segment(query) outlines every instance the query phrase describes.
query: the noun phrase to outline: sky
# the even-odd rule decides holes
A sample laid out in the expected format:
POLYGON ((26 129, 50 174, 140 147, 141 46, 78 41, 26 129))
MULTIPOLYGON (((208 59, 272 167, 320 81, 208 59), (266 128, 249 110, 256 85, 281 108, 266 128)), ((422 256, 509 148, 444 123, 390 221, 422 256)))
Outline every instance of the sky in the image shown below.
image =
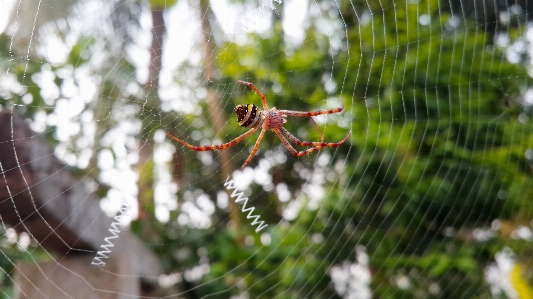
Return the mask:
POLYGON ((8 19, 12 9, 16 1, 17 0, 0 0, 0 33, 2 33, 5 29, 7 25, 8 19))

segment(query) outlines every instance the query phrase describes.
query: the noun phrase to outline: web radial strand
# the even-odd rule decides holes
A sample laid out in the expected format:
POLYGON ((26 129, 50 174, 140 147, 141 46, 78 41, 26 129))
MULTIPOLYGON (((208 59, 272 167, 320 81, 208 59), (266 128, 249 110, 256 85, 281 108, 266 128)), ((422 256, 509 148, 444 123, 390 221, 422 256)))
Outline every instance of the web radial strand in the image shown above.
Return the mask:
POLYGON ((0 288, 1 298, 139 297, 258 298, 525 298, 532 292, 530 247, 533 240, 532 180, 533 150, 531 55, 533 4, 523 1, 416 0, 412 1, 265 1, 261 2, 177 1, 156 2, 87 0, 83 1, 4 1, 0 10, 0 288), (131 285, 141 286, 142 290, 131 291, 131 285))

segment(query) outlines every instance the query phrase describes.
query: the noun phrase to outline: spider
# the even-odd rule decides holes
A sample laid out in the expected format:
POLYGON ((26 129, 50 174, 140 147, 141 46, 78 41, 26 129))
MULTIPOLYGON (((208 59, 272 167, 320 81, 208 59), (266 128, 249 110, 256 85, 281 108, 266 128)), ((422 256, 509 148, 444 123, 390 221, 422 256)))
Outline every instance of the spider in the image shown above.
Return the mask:
POLYGON ((259 137, 255 144, 251 153, 241 168, 241 170, 250 163, 257 151, 263 137, 266 131, 270 130, 274 132, 289 151, 295 156, 299 157, 319 150, 325 147, 337 147, 344 143, 351 134, 351 130, 344 139, 339 142, 333 143, 325 142, 320 130, 312 117, 318 115, 340 113, 343 109, 342 107, 334 109, 308 112, 303 111, 283 110, 277 110, 276 108, 268 109, 267 101, 265 96, 253 83, 242 81, 237 82, 248 86, 260 96, 262 101, 263 110, 260 110, 255 104, 239 105, 235 106, 235 112, 238 118, 239 125, 243 127, 250 128, 250 130, 236 138, 226 143, 222 144, 206 146, 195 146, 179 139, 168 132, 165 133, 174 140, 196 151, 222 150, 234 146, 261 128, 259 137), (286 116, 305 117, 310 117, 319 132, 321 138, 320 142, 301 141, 282 126, 287 122, 286 116), (296 151, 292 145, 287 140, 285 136, 296 144, 302 146, 312 147, 303 151, 296 151))

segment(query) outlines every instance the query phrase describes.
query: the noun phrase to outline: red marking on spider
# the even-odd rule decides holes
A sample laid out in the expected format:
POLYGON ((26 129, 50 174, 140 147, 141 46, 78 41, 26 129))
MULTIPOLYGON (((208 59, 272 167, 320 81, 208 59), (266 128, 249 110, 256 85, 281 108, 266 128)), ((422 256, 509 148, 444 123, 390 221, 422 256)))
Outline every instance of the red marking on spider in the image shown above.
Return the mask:
POLYGON ((239 125, 252 129, 227 143, 208 146, 195 146, 179 139, 168 132, 165 133, 174 140, 196 151, 221 150, 231 147, 237 144, 248 137, 260 128, 261 130, 259 137, 255 144, 251 153, 241 168, 242 169, 247 166, 255 155, 266 131, 269 130, 273 131, 292 154, 298 157, 320 150, 326 147, 337 147, 344 143, 351 135, 351 130, 343 140, 335 143, 325 142, 322 134, 318 126, 312 117, 320 115, 338 113, 342 111, 342 107, 334 109, 314 111, 308 112, 304 111, 282 110, 278 110, 274 107, 268 110, 267 100, 263 93, 252 83, 243 81, 238 81, 239 83, 247 85, 257 93, 261 98, 264 110, 260 110, 255 104, 241 105, 237 105, 235 109, 238 119, 239 125), (311 118, 321 137, 321 142, 301 141, 282 126, 286 121, 287 116, 304 117, 311 118), (296 144, 302 146, 313 146, 305 151, 298 151, 288 142, 287 138, 296 144))

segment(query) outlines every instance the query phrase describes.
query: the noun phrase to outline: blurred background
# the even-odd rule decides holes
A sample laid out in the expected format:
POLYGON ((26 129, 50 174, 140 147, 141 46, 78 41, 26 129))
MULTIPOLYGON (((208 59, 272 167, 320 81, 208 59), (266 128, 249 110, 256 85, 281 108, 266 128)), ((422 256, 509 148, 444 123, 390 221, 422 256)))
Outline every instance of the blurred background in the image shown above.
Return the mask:
MULTIPOLYGON (((142 296, 180 298, 533 298, 533 142, 532 107, 533 5, 526 0, 379 0, 298 0, 252 1, 230 0, 134 0, 128 1, 0 0, 0 109, 6 122, 1 122, 0 182, 0 298, 51 298, 47 284, 67 298, 86 298, 74 290, 53 282, 57 273, 44 269, 69 269, 66 280, 73 279, 102 298, 136 298, 127 286, 103 288, 86 277, 90 271, 102 271, 118 279, 141 278, 142 296), (238 125, 234 109, 236 104, 262 104, 258 95, 237 80, 253 82, 266 96, 270 108, 307 111, 344 107, 344 112, 314 118, 326 141, 336 143, 352 132, 346 144, 298 158, 291 155, 273 132, 267 132, 252 163, 240 171, 259 133, 224 151, 195 152, 167 138, 165 131, 196 146, 227 142, 247 131, 238 125), (64 260, 88 256, 87 268, 109 233, 107 223, 94 238, 100 215, 112 218, 124 204, 131 206, 109 259, 128 266, 148 260, 131 248, 117 245, 131 235, 148 256, 154 257, 153 272, 123 272, 121 266, 83 269, 64 266, 64 260), (259 232, 225 184, 228 179, 249 198, 245 205, 268 226, 259 232), (23 279, 33 271, 45 276, 32 295, 23 279), (25 221, 38 214, 48 231, 43 237, 25 221), (64 229, 77 214, 86 215, 87 224, 78 224, 67 234, 64 229), (58 192, 64 199, 45 191, 66 180, 71 184, 58 192), (48 172, 36 165, 48 159, 59 166, 48 172), (84 192, 70 192, 72 185, 84 192)), ((308 118, 291 118, 284 127, 302 140, 319 141, 322 135, 308 118)))

